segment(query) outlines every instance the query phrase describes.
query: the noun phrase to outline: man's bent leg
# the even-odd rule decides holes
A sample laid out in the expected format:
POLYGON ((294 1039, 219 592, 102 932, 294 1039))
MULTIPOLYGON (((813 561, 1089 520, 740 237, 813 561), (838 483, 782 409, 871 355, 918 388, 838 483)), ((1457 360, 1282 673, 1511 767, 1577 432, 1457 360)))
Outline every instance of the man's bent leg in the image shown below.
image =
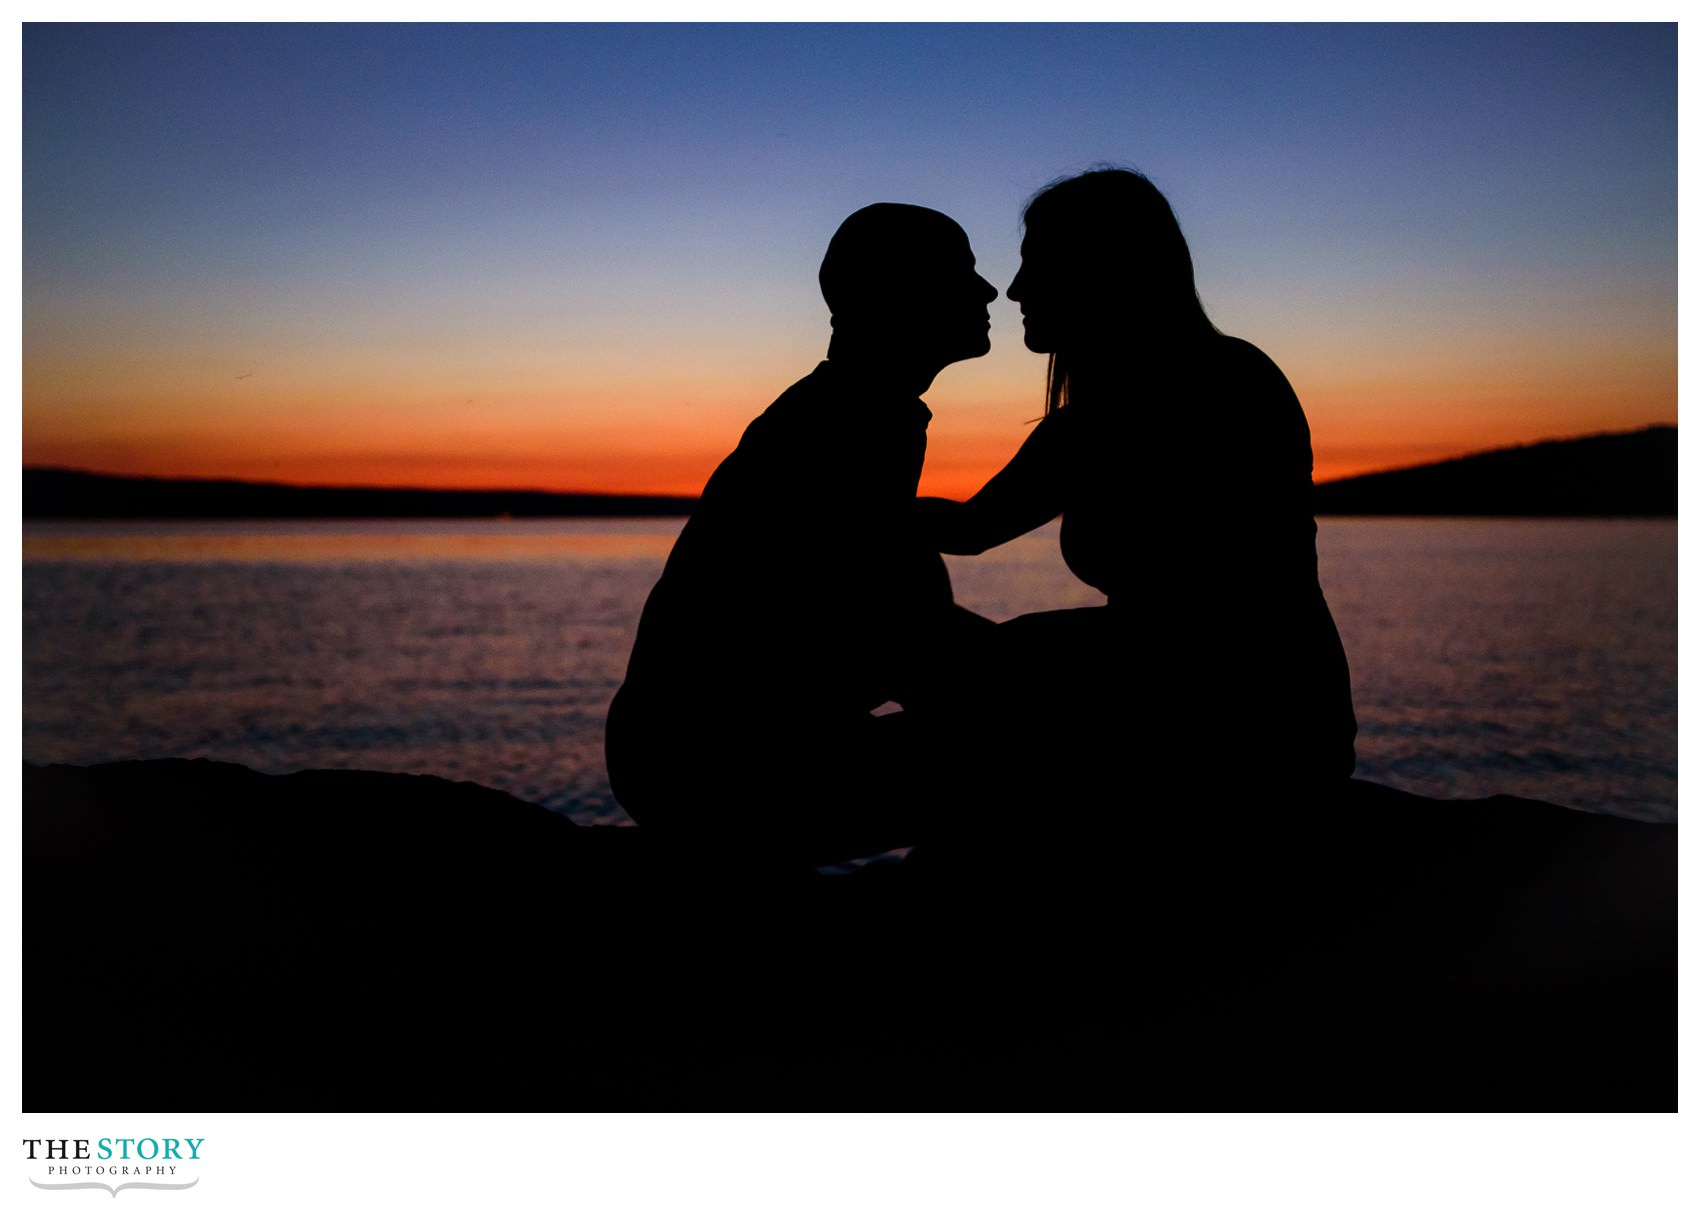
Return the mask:
POLYGON ((907 714, 863 715, 782 727, 755 721, 747 711, 732 718, 686 724, 659 713, 645 712, 622 690, 610 710, 607 752, 611 784, 617 799, 638 824, 675 851, 747 867, 819 867, 913 845, 922 834, 936 791, 929 773, 932 765, 907 714))

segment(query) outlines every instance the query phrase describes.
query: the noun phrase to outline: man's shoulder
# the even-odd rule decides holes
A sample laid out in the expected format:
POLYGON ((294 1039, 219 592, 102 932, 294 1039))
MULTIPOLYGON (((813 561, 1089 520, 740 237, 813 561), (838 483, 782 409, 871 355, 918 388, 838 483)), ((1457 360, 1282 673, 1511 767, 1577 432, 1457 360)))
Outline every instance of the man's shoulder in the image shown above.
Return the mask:
POLYGON ((740 447, 760 447, 772 441, 796 441, 809 432, 831 429, 843 415, 842 405, 851 397, 827 363, 823 362, 812 371, 791 385, 745 428, 740 447))
POLYGON ((823 363, 789 386, 751 421, 745 432, 758 431, 772 424, 775 420, 784 421, 799 413, 830 392, 830 386, 822 370, 827 364, 823 363))
POLYGON ((771 404, 747 424, 736 446, 722 461, 703 489, 702 502, 711 504, 741 494, 754 482, 764 482, 794 466, 795 447, 804 437, 804 432, 820 423, 822 411, 815 407, 830 388, 820 375, 823 364, 791 385, 771 404))
POLYGON ((823 396, 835 396, 841 392, 830 365, 822 362, 808 374, 781 393, 767 409, 768 413, 793 403, 817 400, 823 396))

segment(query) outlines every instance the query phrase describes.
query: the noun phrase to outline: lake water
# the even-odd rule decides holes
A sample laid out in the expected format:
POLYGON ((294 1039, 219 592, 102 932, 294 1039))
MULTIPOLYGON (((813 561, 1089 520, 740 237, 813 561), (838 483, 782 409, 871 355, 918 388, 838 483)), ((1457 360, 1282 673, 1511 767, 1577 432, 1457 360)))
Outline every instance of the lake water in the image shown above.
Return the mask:
MULTIPOLYGON (((326 766, 420 772, 491 785, 589 822, 622 821, 602 766, 603 715, 622 674, 640 609, 681 524, 679 520, 542 520, 538 521, 26 524, 23 545, 23 753, 26 761, 89 763, 128 758, 207 757, 276 772, 326 766)), ((1324 583, 1352 665, 1361 777, 1434 796, 1475 797, 1506 792, 1619 815, 1668 820, 1676 816, 1676 521, 1323 519, 1319 541, 1324 583)), ((1103 601, 1061 565, 1054 524, 982 557, 950 559, 959 601, 994 618, 1103 601)))

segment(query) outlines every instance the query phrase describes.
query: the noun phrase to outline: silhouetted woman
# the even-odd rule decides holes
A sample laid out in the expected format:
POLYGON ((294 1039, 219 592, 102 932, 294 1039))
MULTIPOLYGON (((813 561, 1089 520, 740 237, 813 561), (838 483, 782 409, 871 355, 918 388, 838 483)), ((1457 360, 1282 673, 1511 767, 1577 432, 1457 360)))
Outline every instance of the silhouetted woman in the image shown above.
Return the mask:
POLYGON ((1279 368, 1254 345, 1219 333, 1200 305, 1187 243, 1165 198, 1142 174, 1102 168, 1049 185, 1025 209, 1021 267, 1007 294, 1021 306, 1027 348, 1050 356, 1045 415, 1007 466, 965 504, 925 498, 921 515, 943 552, 974 555, 1062 515, 1061 551, 1072 572, 1108 596, 1108 606, 1022 617, 1002 625, 999 649, 968 707, 992 744, 1040 740, 1039 769, 1055 754, 1067 793, 1111 785, 1116 796, 1147 790, 1171 801, 1229 787, 1300 793, 1341 781, 1353 770, 1355 727, 1345 655, 1317 578, 1309 432, 1303 410, 1279 368))

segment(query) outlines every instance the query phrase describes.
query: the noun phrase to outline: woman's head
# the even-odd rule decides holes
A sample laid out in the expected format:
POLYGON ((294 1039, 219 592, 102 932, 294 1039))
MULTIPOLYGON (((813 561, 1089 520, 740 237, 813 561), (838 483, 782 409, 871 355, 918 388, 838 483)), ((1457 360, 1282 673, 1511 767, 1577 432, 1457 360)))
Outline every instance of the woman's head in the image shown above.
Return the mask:
POLYGON ((1052 405, 1059 404, 1069 365, 1126 355, 1134 347, 1215 333, 1198 297, 1190 253, 1174 213, 1160 191, 1143 175, 1126 169, 1100 168, 1051 183, 1032 198, 1025 209, 1021 267, 1007 294, 1021 305, 1027 348, 1054 355, 1052 405))

